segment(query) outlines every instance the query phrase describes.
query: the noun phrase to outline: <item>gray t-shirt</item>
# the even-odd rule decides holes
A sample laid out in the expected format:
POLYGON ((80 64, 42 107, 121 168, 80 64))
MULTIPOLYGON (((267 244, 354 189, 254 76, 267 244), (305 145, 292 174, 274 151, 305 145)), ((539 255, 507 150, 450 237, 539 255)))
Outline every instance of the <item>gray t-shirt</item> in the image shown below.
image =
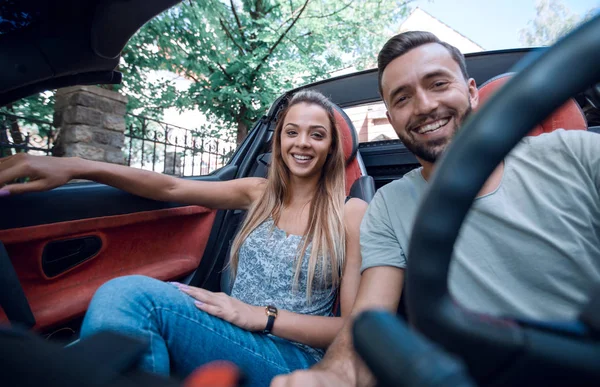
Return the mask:
MULTIPOLYGON (((558 130, 549 134, 525 138, 505 159, 505 167, 500 185, 495 191, 476 199, 463 224, 456 243, 450 268, 449 286, 451 294, 464 306, 474 311, 491 314, 542 319, 569 319, 574 317, 588 299, 589 292, 600 279, 600 135, 584 131, 558 130)), ((408 245, 417 208, 427 186, 419 168, 378 190, 368 209, 361 226, 362 271, 377 266, 390 266, 405 268, 408 245)))

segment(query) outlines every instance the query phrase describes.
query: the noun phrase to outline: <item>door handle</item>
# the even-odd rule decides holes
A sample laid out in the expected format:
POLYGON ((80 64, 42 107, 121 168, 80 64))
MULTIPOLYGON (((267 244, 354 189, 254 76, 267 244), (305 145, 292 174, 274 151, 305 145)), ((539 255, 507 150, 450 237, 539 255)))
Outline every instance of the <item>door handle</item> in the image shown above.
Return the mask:
POLYGON ((45 246, 42 256, 42 269, 44 274, 49 278, 54 277, 96 256, 99 252, 102 246, 102 240, 97 236, 87 236, 83 237, 51 242, 45 246))

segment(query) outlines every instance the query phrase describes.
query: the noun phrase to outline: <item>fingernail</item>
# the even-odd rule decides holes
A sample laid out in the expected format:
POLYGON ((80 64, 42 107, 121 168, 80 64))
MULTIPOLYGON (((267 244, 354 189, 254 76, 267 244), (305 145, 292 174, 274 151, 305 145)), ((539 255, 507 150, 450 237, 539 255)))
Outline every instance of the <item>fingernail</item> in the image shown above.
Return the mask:
POLYGON ((180 290, 184 290, 185 291, 189 290, 189 287, 187 285, 183 284, 179 284, 176 286, 178 286, 180 290))
POLYGON ((174 286, 179 287, 181 284, 177 282, 171 281, 172 282, 167 282, 170 284, 174 286))
POLYGON ((204 305, 204 303, 200 301, 196 300, 195 302, 194 300, 194 304, 198 306, 200 306, 204 305))
POLYGON ((8 196, 10 195, 10 191, 7 189, 0 189, 0 197, 8 196))

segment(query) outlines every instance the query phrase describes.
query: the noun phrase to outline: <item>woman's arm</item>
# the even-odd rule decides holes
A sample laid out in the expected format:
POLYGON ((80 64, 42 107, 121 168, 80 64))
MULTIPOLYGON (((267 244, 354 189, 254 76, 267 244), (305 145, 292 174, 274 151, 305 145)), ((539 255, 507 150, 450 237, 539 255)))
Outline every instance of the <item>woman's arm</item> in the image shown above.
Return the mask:
MULTIPOLYGON (((305 344, 312 347, 325 349, 331 344, 338 333, 343 326, 345 321, 343 317, 335 317, 317 316, 295 313, 284 310, 280 310, 276 319, 271 333, 276 336, 289 340, 305 344)), ((263 330, 267 322, 267 318, 263 307, 257 312, 263 315, 259 330, 263 330)))
MULTIPOLYGON (((216 293, 203 289, 175 283, 179 289, 195 299, 198 309, 229 322, 243 329, 254 332, 262 332, 266 327, 268 319, 264 306, 256 306, 247 304, 224 293, 216 293)), ((344 319, 340 317, 313 316, 295 313, 284 310, 279 310, 271 333, 279 337, 298 342, 317 348, 326 348, 333 340, 344 323, 344 319)))
POLYGON ((85 179, 112 186, 139 196, 160 201, 170 201, 185 204, 199 205, 219 209, 248 209, 252 202, 260 197, 265 187, 266 180, 259 178, 238 179, 222 182, 188 180, 125 166, 87 160, 75 157, 71 158, 62 158, 19 154, 0 159, 0 187, 12 194, 48 190, 66 184, 72 179, 85 179), (2 186, 16 179, 29 177, 31 181, 27 183, 2 186))
MULTIPOLYGON (((322 348, 328 347, 341 329, 350 313, 357 293, 360 280, 360 269, 361 261, 359 237, 360 224, 367 207, 366 203, 359 199, 350 199, 345 206, 346 250, 346 261, 343 273, 340 292, 340 300, 342 317, 335 317, 315 316, 300 314, 280 309, 272 329, 272 334, 293 341, 299 342, 313 347, 322 348)), ((215 293, 202 289, 179 285, 181 290, 200 301, 197 305, 199 309, 223 319, 250 331, 261 331, 265 329, 268 320, 265 310, 265 306, 253 306, 244 303, 223 293, 215 293)))

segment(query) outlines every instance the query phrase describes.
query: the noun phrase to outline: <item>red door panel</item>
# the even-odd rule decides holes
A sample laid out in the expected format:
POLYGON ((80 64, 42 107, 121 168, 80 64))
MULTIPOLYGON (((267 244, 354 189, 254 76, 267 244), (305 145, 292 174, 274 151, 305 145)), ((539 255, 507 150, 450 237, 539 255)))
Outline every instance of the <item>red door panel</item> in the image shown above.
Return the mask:
MULTIPOLYGON (((89 219, 4 230, 0 230, 0 239, 5 245, 30 304, 37 323, 34 329, 42 331, 83 315, 95 290, 105 282, 116 277, 133 274, 141 274, 164 280, 179 278, 196 269, 204 252, 213 223, 216 211, 196 206, 176 208, 89 219), (49 242, 94 235, 101 239, 103 245, 97 255, 65 272, 49 279, 42 271, 42 253, 49 242)), ((0 310, 0 324, 7 321, 5 314, 0 310)))

